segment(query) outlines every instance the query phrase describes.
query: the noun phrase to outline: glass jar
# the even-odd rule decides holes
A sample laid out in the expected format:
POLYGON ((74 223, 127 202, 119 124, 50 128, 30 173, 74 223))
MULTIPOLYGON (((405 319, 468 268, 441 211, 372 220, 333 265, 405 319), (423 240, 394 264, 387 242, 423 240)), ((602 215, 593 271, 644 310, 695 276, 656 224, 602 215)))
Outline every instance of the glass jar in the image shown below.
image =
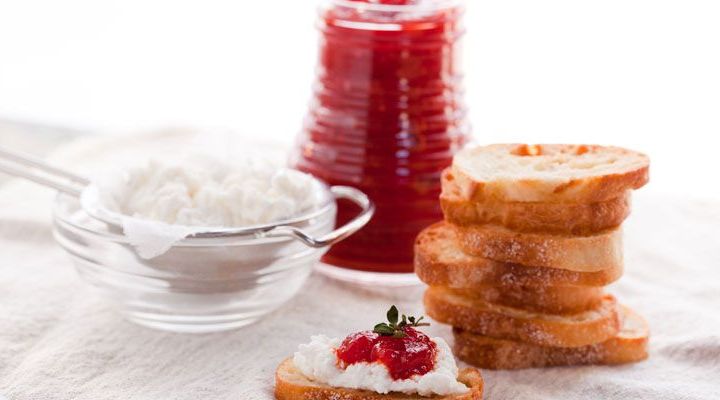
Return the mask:
MULTIPOLYGON (((292 159, 292 165, 329 183, 354 186, 367 193, 377 206, 376 214, 367 226, 347 240, 336 245, 324 256, 323 261, 334 266, 357 271, 392 273, 411 273, 413 269, 413 243, 420 230, 443 218, 438 201, 441 171, 451 164, 454 153, 468 140, 469 128, 463 101, 462 76, 459 66, 459 41, 464 31, 461 22, 463 9, 461 1, 441 0, 328 0, 321 6, 319 24, 321 35, 317 73, 311 104, 292 159)), ((341 203, 337 223, 342 223, 358 211, 341 203)))

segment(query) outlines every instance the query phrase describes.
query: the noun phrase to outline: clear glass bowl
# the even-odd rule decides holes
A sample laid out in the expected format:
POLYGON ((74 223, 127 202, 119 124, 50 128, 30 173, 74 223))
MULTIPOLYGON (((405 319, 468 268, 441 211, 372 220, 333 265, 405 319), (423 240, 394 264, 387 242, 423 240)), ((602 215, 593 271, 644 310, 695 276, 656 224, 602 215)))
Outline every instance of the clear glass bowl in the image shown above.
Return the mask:
MULTIPOLYGON (((81 207, 78 199, 61 193, 56 200, 54 208, 54 235, 59 244, 69 253, 80 276, 100 291, 131 321, 149 327, 178 332, 211 332, 231 329, 250 324, 282 305, 296 294, 320 258, 328 249, 327 243, 313 247, 293 237, 263 237, 262 233, 233 237, 190 237, 179 242, 163 255, 150 259, 140 258, 125 236, 100 221, 89 216, 81 207)), ((336 213, 335 197, 344 197, 323 186, 327 193, 326 202, 304 216, 277 224, 284 230, 297 228, 311 237, 327 237, 347 226, 333 231, 336 213)), ((355 231, 354 227, 344 231, 341 239, 355 231)))

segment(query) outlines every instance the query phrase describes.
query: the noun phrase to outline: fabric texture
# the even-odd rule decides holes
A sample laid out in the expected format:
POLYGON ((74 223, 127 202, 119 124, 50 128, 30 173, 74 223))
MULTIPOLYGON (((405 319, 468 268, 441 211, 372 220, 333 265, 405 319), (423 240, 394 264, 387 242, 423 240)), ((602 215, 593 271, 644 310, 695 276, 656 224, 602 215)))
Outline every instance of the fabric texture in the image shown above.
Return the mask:
MULTIPOLYGON (((396 304, 405 313, 422 314, 422 286, 408 289, 362 288, 330 280, 315 273, 296 298, 258 323, 242 329, 223 333, 196 335, 167 333, 140 327, 126 321, 76 275, 69 257, 53 242, 51 218, 52 191, 15 180, 0 189, 0 395, 12 400, 197 399, 272 399, 274 368, 313 334, 321 333, 338 336, 369 328, 383 319, 389 304, 396 304)), ((506 371, 482 371, 486 382, 486 399, 717 399, 720 388, 720 202, 649 196, 640 191, 635 196, 633 213, 625 225, 625 275, 608 290, 647 319, 651 328, 650 357, 646 362, 615 367, 595 366, 506 371)), ((127 138, 93 138, 69 145, 52 157, 52 161, 80 172, 95 171, 119 158, 167 152, 180 140, 175 133, 127 138)), ((426 331, 451 340, 451 329, 435 322, 426 331)))

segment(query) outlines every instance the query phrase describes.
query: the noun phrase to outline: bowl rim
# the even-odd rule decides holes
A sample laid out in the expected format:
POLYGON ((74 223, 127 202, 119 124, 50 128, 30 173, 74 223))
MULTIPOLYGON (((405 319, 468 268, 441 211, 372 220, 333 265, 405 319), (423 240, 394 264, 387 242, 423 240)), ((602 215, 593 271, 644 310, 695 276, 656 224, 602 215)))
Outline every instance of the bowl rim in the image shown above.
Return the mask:
MULTIPOLYGON (((313 208, 296 216, 269 223, 236 227, 196 227, 204 230, 207 229, 213 233, 242 230, 248 233, 233 238, 206 236, 197 237, 189 236, 177 242, 172 246, 206 246, 212 244, 218 245, 241 241, 257 241, 258 244, 292 240, 291 238, 273 237, 259 237, 255 235, 268 231, 279 226, 292 226, 306 222, 328 214, 336 212, 336 201, 330 190, 328 185, 313 176, 313 184, 319 188, 322 201, 313 208)), ((87 234, 120 243, 130 244, 128 237, 121 233, 109 231, 109 225, 87 213, 82 207, 81 199, 58 191, 52 206, 52 216, 54 224, 69 227, 75 230, 79 230, 87 234), (98 223, 107 226, 102 228, 91 227, 87 224, 75 221, 70 216, 80 213, 98 223), (62 208, 69 202, 75 202, 78 210, 70 213, 62 208)))

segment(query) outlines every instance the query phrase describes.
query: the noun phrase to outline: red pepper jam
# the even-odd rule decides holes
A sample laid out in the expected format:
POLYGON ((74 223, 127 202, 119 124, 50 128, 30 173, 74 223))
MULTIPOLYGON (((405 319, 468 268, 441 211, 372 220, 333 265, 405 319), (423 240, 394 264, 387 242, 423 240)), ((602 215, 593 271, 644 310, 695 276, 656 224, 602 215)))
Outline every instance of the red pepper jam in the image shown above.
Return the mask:
POLYGON ((378 361, 385 365, 393 380, 407 379, 415 375, 423 375, 433 369, 437 352, 436 344, 426 335, 408 326, 402 328, 405 333, 405 337, 399 338, 391 336, 383 336, 372 331, 365 331, 352 334, 345 339, 337 350, 337 355, 341 368, 345 368, 349 365, 361 362, 372 363, 378 361))
MULTIPOLYGON (((460 25, 461 7, 452 0, 399 0, 351 1, 329 0, 321 10, 319 63, 313 98, 293 161, 295 167, 318 177, 333 185, 350 185, 363 190, 376 203, 377 211, 371 222, 359 232, 331 248, 323 260, 334 265, 354 269, 379 272, 412 272, 413 242, 420 230, 442 218, 438 200, 441 171, 450 164, 455 151, 466 141, 468 129, 462 99, 461 76, 456 60, 459 38, 463 31, 460 25)), ((339 224, 345 222, 357 213, 357 209, 341 204, 338 217, 339 224)))

